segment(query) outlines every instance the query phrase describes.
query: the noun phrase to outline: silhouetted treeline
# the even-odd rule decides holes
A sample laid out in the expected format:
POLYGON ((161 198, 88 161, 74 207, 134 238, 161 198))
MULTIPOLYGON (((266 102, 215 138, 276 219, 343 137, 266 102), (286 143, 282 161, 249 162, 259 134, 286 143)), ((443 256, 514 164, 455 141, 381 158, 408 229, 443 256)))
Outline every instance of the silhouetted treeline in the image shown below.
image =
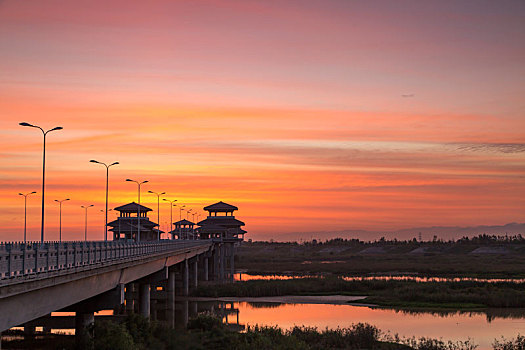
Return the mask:
POLYGON ((456 240, 455 239, 445 240, 439 238, 435 235, 431 240, 419 240, 415 237, 409 240, 387 239, 384 236, 377 240, 365 241, 354 238, 350 239, 342 238, 334 238, 323 241, 315 239, 299 242, 294 241, 290 242, 275 242, 274 240, 249 242, 255 244, 288 245, 319 246, 332 246, 337 245, 354 247, 361 246, 363 247, 380 244, 387 245, 414 245, 427 244, 443 245, 462 244, 485 245, 518 244, 525 244, 525 238, 522 234, 512 235, 496 235, 480 234, 477 236, 471 237, 465 236, 456 240))

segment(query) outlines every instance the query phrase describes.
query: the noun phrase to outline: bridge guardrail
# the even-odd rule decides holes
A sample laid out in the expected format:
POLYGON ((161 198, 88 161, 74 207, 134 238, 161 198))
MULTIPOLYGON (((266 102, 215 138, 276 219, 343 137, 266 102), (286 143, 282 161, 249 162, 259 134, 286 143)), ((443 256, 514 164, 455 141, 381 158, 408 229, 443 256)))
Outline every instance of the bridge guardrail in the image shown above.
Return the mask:
POLYGON ((8 242, 0 243, 0 285, 7 280, 19 277, 28 276, 54 271, 74 269, 80 267, 94 267, 107 263, 114 263, 124 259, 148 256, 164 252, 181 250, 206 244, 210 242, 206 240, 160 240, 162 241, 144 242, 102 241, 42 242, 8 242))

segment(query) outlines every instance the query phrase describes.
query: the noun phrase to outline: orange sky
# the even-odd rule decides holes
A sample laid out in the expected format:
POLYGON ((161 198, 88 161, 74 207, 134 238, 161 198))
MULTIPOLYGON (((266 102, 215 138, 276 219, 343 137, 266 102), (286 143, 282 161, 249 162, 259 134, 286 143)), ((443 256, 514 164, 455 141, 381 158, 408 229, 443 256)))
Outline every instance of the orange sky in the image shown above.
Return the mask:
MULTIPOLYGON (((94 204, 89 216, 90 239, 102 239, 105 174, 103 166, 89 163, 89 159, 122 163, 110 170, 110 208, 136 199, 136 186, 123 179, 150 180, 143 188, 142 202, 156 211, 156 198, 145 191, 163 191, 194 210, 220 200, 239 206, 238 217, 247 223, 248 239, 278 238, 281 233, 353 229, 386 230, 432 225, 491 225, 522 221, 525 207, 525 64, 525 5, 520 1, 395 1, 350 2, 346 1, 160 1, 142 2, 116 1, 0 1, 0 159, 0 240, 22 239, 23 201, 18 192, 39 192, 28 200, 29 239, 38 239, 40 218, 41 138, 38 130, 17 126, 22 120, 48 128, 61 125, 65 130, 49 133, 46 198, 46 239, 58 238, 58 208, 53 199, 72 198, 63 208, 64 238, 83 238, 83 213, 79 205, 94 204)), ((164 201, 161 208, 161 223, 164 230, 169 220, 169 207, 164 201)))

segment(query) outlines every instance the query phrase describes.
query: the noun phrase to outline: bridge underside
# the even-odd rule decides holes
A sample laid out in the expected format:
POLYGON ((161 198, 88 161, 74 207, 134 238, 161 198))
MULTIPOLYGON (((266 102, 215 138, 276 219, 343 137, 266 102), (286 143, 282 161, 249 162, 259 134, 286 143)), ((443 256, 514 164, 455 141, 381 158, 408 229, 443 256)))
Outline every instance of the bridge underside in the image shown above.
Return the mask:
POLYGON ((0 332, 15 326, 21 325, 27 322, 86 300, 109 291, 120 291, 123 299, 123 285, 146 278, 154 279, 167 280, 170 272, 179 263, 203 256, 209 256, 213 248, 212 242, 189 248, 182 252, 171 253, 167 252, 157 255, 96 268, 87 270, 79 269, 52 276, 0 285, 0 332))

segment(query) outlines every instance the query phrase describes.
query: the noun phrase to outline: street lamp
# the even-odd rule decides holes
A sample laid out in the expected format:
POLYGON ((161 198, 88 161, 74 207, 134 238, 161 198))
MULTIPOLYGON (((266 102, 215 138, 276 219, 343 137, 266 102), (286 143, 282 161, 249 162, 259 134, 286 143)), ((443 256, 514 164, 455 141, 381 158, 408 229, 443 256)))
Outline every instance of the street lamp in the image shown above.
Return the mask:
POLYGON ((93 207, 95 205, 83 206, 82 204, 81 208, 85 209, 85 241, 87 241, 87 210, 89 207, 93 207))
POLYGON ((59 200, 54 200, 54 201, 59 203, 59 236, 59 242, 61 242, 61 220, 62 206, 62 202, 71 200, 68 197, 67 199, 59 200))
POLYGON ((189 216, 192 211, 192 209, 191 209, 187 210, 186 214, 187 212, 186 219, 189 220, 189 216))
MULTIPOLYGON (((112 209, 110 209, 107 211, 103 210, 105 209, 100 209, 100 212, 104 213, 104 212, 106 213, 105 217, 106 217, 104 226, 103 231, 103 233, 107 233, 107 213, 108 211, 112 211, 112 209)), ((107 240, 106 237, 105 235, 105 240, 107 240)))
MULTIPOLYGON (((177 206, 173 203, 177 201, 176 199, 174 200, 170 200, 163 198, 163 200, 169 202, 170 204, 170 225, 171 229, 170 232, 173 232, 173 215, 172 210, 173 206, 177 206)), ((172 234, 173 236, 173 233, 172 234)))
MULTIPOLYGON (((179 215, 180 213, 180 217, 179 221, 182 221, 182 211, 186 210, 184 209, 185 205, 181 205, 179 209, 180 209, 179 215)), ((181 239, 182 231, 182 225, 180 222, 179 227, 179 239, 181 239)))
POLYGON ((140 191, 141 185, 148 182, 147 180, 140 182, 130 179, 126 179, 126 181, 131 182, 133 182, 137 183, 138 187, 138 229, 137 238, 137 242, 140 242, 140 191))
POLYGON ((105 166, 106 168, 106 200, 105 217, 104 236, 104 241, 107 241, 107 222, 108 202, 108 191, 109 171, 109 167, 120 164, 118 163, 120 162, 115 162, 111 164, 107 165, 106 163, 101 162, 92 159, 90 162, 100 164, 105 166))
POLYGON ((44 209, 45 203, 44 205, 45 187, 45 167, 46 151, 45 153, 46 145, 46 137, 49 132, 63 129, 63 127, 57 127, 44 131, 41 127, 27 123, 28 122, 22 122, 18 125, 29 127, 37 128, 41 130, 43 134, 43 156, 42 179, 42 193, 41 216, 41 242, 44 242, 44 209))
POLYGON ((158 207, 157 212, 158 220, 157 220, 159 232, 158 233, 158 240, 160 240, 160 196, 166 194, 166 192, 157 193, 157 192, 152 191, 148 191, 148 193, 151 193, 156 195, 158 200, 158 207))
POLYGON ((38 193, 34 191, 26 194, 20 193, 18 194, 24 197, 24 244, 26 244, 26 230, 27 224, 26 226, 27 218, 27 196, 32 195, 30 194, 35 194, 38 193))

